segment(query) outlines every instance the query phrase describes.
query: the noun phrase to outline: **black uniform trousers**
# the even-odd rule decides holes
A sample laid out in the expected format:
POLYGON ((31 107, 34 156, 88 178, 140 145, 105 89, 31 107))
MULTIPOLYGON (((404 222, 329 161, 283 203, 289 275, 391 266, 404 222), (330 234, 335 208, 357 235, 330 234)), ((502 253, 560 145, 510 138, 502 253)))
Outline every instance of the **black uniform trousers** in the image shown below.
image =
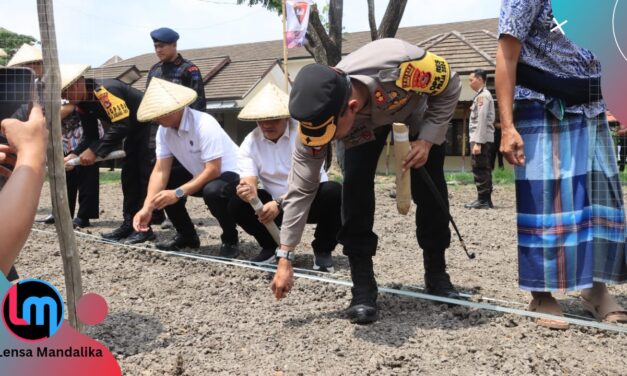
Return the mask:
POLYGON ((76 216, 82 219, 94 219, 99 217, 99 168, 98 163, 90 166, 77 166, 72 170, 66 172, 66 178, 69 206, 71 216, 74 217, 77 198, 78 198, 79 207, 76 216))
MULTIPOLYGON (((490 164, 493 144, 489 142, 481 145, 481 150, 480 154, 471 156, 472 164, 472 171, 479 198, 484 199, 490 199, 493 188, 492 179, 492 168, 490 164)), ((471 148, 472 150, 472 143, 471 148)))
POLYGON ((491 147, 490 164, 492 170, 496 169, 495 168, 495 163, 498 157, 498 166, 500 169, 504 169, 503 155, 500 151, 501 135, 501 127, 495 127, 494 136, 494 142, 491 147))
MULTIPOLYGON (((239 175, 234 172, 223 172, 221 176, 209 182, 200 190, 191 196, 203 198, 211 213, 218 220, 223 232, 221 236, 222 243, 235 244, 238 242, 238 234, 235 223, 228 211, 228 205, 229 201, 235 194, 235 188, 239 181, 239 175)), ((179 234, 192 237, 197 235, 192 221, 185 207, 186 198, 164 208, 174 227, 179 234)), ((194 177, 180 164, 172 167, 167 187, 167 189, 175 189, 188 182, 194 177)))
MULTIPOLYGON (((317 224, 314 235, 314 239, 311 244, 315 253, 325 254, 331 253, 337 244, 337 234, 341 226, 341 215, 340 211, 342 186, 338 183, 328 181, 320 184, 315 198, 310 208, 307 219, 307 224, 317 224)), ((235 195, 229 202, 229 211, 237 223, 249 234, 254 237, 263 249, 274 249, 278 246, 264 225, 258 219, 251 205, 235 195)), ((264 204, 272 200, 272 197, 266 190, 261 189, 257 191, 259 198, 264 204)), ((282 221, 283 211, 273 220, 280 228, 282 221)))
MULTIPOLYGON (((344 166, 345 170, 342 197, 342 227, 338 235, 338 242, 344 246, 344 254, 350 257, 373 257, 376 253, 378 238, 373 231, 375 204, 374 180, 378 160, 392 126, 386 126, 375 129, 375 140, 346 150, 344 166)), ((443 272, 445 268, 444 253, 450 244, 450 234, 448 214, 442 210, 425 182, 423 182, 417 170, 411 169, 411 192, 413 201, 417 205, 415 229, 419 245, 423 250, 426 272, 443 272)), ((432 145, 428 159, 424 167, 433 180, 441 196, 448 205, 448 192, 443 170, 445 151, 444 145, 432 145)))
POLYGON ((129 134, 124 142, 124 148, 126 155, 122 162, 121 176, 121 180, 123 195, 123 212, 125 222, 130 224, 134 215, 140 210, 143 205, 147 192, 148 184, 151 172, 152 162, 154 159, 155 150, 149 144, 150 132, 150 127, 147 123, 145 126, 138 126, 129 134))

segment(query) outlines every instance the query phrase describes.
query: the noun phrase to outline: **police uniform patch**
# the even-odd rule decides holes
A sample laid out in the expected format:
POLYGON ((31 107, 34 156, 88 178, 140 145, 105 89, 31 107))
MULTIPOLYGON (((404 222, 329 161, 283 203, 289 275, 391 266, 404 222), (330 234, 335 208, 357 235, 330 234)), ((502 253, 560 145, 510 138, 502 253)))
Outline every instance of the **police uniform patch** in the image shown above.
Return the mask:
POLYGON ((124 100, 110 93, 105 87, 101 86, 94 90, 95 95, 99 101, 112 123, 122 120, 130 116, 130 111, 124 100))
POLYGON ((447 87, 450 77, 450 69, 446 60, 428 51, 422 59, 403 62, 399 65, 400 73, 399 77, 395 82, 396 86, 405 90, 418 92, 433 95, 437 95, 443 92, 447 87))
POLYGON ((386 96, 383 91, 379 88, 377 88, 376 90, 375 88, 374 94, 375 102, 378 104, 376 105, 381 105, 385 103, 387 101, 386 96))

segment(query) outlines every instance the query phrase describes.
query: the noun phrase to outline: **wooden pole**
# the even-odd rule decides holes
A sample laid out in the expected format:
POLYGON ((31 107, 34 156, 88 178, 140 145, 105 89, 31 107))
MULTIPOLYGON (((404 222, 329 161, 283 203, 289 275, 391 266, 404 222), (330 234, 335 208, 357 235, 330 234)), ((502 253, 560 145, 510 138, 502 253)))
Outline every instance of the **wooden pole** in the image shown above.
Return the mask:
POLYGON ((286 0, 282 0, 282 12, 283 34, 283 55, 284 65, 285 87, 285 92, 289 94, 289 89, 288 66, 288 56, 287 39, 286 10, 286 0))
POLYGON ((69 210, 63 155, 60 114, 61 82, 58 58, 54 19, 53 0, 37 0, 38 14, 45 71, 44 79, 45 87, 43 94, 43 102, 50 135, 47 151, 47 164, 55 224, 58 236, 60 249, 63 261, 64 272, 67 294, 67 305, 70 324, 82 333, 82 326, 76 316, 76 304, 82 293, 82 286, 80 264, 80 259, 77 251, 72 222, 69 210))
POLYGON ((466 139, 467 119, 469 115, 468 109, 464 110, 463 122, 462 135, 462 172, 465 172, 466 152, 466 139))

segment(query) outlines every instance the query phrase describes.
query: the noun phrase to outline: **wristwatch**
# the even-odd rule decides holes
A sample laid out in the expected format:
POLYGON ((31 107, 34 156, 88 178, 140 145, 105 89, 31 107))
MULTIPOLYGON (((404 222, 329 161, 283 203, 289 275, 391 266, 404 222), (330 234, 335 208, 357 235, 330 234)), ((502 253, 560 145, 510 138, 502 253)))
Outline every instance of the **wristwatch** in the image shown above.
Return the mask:
POLYGON ((285 258, 290 261, 293 261, 295 257, 295 253, 292 251, 288 251, 282 250, 279 248, 277 248, 275 252, 275 257, 278 258, 285 258))
POLYGON ((181 199, 186 197, 186 195, 184 191, 183 191, 181 187, 177 187, 179 188, 176 188, 175 193, 176 198, 180 200, 181 199))
POLYGON ((279 197, 273 200, 276 202, 279 209, 281 212, 283 209, 283 203, 284 199, 283 197, 279 197))

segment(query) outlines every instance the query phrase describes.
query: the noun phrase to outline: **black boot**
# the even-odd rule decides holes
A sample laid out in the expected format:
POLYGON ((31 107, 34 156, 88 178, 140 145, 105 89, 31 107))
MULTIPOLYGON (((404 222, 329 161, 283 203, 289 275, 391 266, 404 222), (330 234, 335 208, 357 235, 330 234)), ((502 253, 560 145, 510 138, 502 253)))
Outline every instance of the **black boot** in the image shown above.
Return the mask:
POLYGON ((479 195, 478 199, 468 204, 465 204, 464 207, 470 209, 488 209, 493 208, 493 206, 490 195, 479 195))
POLYGON ((199 238, 197 234, 189 235, 185 235, 177 233, 174 238, 170 240, 157 243, 156 246, 158 249, 170 251, 177 251, 181 249, 186 247, 193 248, 199 248, 200 244, 199 238))
POLYGON ((361 324, 369 324, 378 320, 378 309, 376 303, 378 290, 374 275, 372 257, 368 256, 364 257, 359 257, 349 256, 349 260, 353 285, 351 290, 352 294, 352 299, 350 305, 346 311, 347 316, 352 323, 361 324))
POLYGON ((125 215, 124 221, 121 226, 111 232, 107 233, 101 234, 102 238, 106 240, 117 242, 127 237, 133 233, 132 222, 130 216, 125 215))
POLYGON ((446 272, 445 250, 423 250, 423 256, 425 272, 424 278, 426 290, 428 294, 450 298, 460 298, 459 294, 451 282, 450 277, 446 272))

